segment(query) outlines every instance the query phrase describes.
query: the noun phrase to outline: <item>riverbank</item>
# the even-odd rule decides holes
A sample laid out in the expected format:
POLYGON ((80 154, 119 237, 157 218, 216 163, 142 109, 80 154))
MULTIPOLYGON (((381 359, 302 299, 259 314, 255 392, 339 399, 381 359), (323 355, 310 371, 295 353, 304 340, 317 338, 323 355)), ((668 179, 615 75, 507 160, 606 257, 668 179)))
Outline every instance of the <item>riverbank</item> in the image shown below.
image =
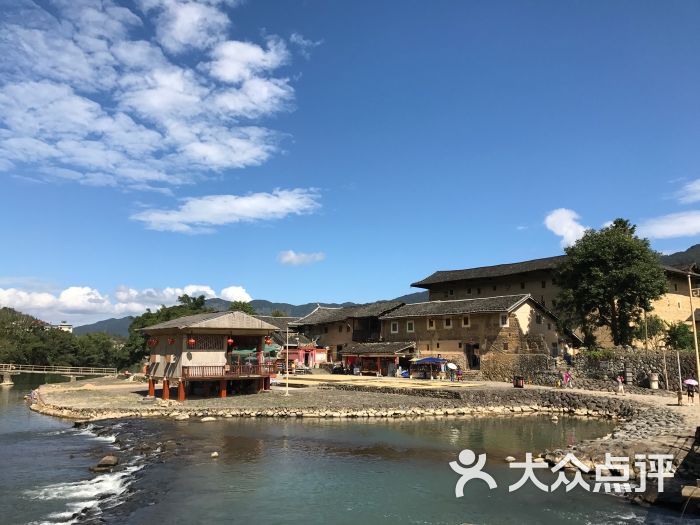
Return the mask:
MULTIPOLYGON (((532 414, 567 415, 613 419, 617 424, 611 434, 575 445, 575 455, 590 468, 605 461, 605 453, 633 458, 637 454, 672 454, 675 474, 662 495, 652 486, 636 501, 677 506, 686 501, 681 497, 682 487, 700 476, 700 460, 695 453, 695 428, 699 425, 698 407, 676 406, 672 396, 633 394, 618 396, 603 392, 532 387, 517 390, 506 384, 486 382, 459 386, 417 382, 414 389, 409 382, 337 380, 308 382, 305 388, 293 388, 288 397, 280 387, 263 394, 189 400, 184 403, 146 397, 146 384, 112 379, 103 379, 42 386, 31 409, 44 414, 81 421, 130 418, 165 418, 208 422, 215 419, 232 418, 333 418, 346 419, 508 417, 532 414)), ((542 457, 551 464, 558 462, 569 449, 542 450, 542 457)), ((640 473, 637 467, 630 471, 633 480, 640 473)))

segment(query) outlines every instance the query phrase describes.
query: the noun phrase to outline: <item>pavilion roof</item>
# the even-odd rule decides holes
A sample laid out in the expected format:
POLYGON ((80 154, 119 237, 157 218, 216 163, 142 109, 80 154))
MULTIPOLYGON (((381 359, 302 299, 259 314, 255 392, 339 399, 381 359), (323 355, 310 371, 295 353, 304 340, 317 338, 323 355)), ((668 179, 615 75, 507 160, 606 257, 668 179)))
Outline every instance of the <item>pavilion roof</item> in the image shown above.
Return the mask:
POLYGON ((262 331, 267 332, 277 330, 276 326, 239 311, 230 311, 226 312, 211 312, 181 317, 143 328, 141 331, 147 333, 151 333, 155 331, 178 330, 200 330, 231 331, 235 330, 254 331, 262 331))

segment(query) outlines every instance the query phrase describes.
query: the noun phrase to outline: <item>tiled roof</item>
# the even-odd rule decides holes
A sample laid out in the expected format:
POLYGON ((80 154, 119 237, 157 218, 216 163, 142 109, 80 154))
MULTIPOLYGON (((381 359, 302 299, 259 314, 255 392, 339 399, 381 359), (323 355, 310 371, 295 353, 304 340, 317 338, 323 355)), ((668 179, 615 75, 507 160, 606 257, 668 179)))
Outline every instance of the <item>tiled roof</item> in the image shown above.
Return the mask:
POLYGON ((428 288, 432 285, 447 282, 463 280, 501 277, 516 274, 544 270, 550 270, 555 268, 566 256, 558 256, 519 262, 515 263, 505 264, 457 270, 439 271, 420 281, 411 284, 412 287, 428 288))
MULTIPOLYGON (((297 346, 297 339, 300 346, 307 346, 312 345, 313 341, 302 334, 290 331, 289 334, 289 341, 290 347, 297 346)), ((285 346, 287 339, 286 335, 286 331, 279 330, 274 332, 271 336, 275 343, 281 346, 285 346)))
POLYGON ((298 317, 282 317, 259 315, 254 315, 254 317, 260 320, 270 324, 276 327, 280 330, 285 331, 290 323, 293 323, 299 319, 298 317))
POLYGON ((343 355, 371 355, 375 354, 392 355, 404 354, 413 352, 415 345, 411 342, 376 342, 374 343, 349 343, 342 351, 343 355))
POLYGON ((177 329, 181 330, 197 328, 200 329, 228 329, 233 330, 237 329, 256 330, 274 330, 277 328, 272 325, 254 317, 238 311, 229 311, 227 312, 212 312, 180 317, 141 329, 142 332, 149 333, 156 330, 171 329, 177 329))
POLYGON ((531 297, 527 294, 458 300, 434 301, 420 303, 408 304, 394 310, 382 316, 381 319, 386 319, 410 317, 418 317, 436 315, 454 315, 474 313, 499 312, 508 312, 531 297))
POLYGON ((344 321, 350 318, 379 317, 383 313, 390 311, 404 304, 402 301, 380 301, 362 305, 334 308, 320 306, 306 316, 290 324, 290 326, 296 326, 313 325, 344 321))
MULTIPOLYGON (((433 285, 442 283, 475 279, 495 278, 544 270, 553 270, 567 257, 564 255, 556 256, 519 262, 458 270, 438 271, 426 278, 411 284, 411 286, 421 288, 429 288, 433 285)), ((700 278, 700 274, 694 273, 692 268, 682 268, 665 265, 661 265, 666 272, 677 274, 692 275, 700 278)))

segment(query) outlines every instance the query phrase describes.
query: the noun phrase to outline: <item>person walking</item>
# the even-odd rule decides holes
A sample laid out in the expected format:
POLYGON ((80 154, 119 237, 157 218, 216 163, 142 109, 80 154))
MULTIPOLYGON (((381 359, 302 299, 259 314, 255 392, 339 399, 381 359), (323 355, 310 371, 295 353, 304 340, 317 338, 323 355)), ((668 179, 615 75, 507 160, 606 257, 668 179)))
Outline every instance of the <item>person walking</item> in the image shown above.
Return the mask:
POLYGON ((688 387, 687 395, 688 403, 690 405, 694 405, 694 402, 695 386, 690 384, 686 386, 688 387))
POLYGON ((622 375, 618 375, 616 379, 617 383, 617 390, 616 394, 624 395, 624 382, 623 384, 624 379, 622 375))

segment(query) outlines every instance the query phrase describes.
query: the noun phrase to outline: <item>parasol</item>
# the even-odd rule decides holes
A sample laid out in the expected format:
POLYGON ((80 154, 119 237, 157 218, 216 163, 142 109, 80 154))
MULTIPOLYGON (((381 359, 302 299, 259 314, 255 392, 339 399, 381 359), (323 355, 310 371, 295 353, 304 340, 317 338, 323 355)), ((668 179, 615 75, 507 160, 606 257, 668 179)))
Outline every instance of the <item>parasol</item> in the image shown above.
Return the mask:
POLYGON ((687 385, 691 385, 696 386, 698 385, 698 381, 694 379, 685 379, 683 383, 687 385))
POLYGON ((458 368, 456 364, 452 363, 448 363, 446 366, 450 369, 452 370, 456 370, 458 368))

